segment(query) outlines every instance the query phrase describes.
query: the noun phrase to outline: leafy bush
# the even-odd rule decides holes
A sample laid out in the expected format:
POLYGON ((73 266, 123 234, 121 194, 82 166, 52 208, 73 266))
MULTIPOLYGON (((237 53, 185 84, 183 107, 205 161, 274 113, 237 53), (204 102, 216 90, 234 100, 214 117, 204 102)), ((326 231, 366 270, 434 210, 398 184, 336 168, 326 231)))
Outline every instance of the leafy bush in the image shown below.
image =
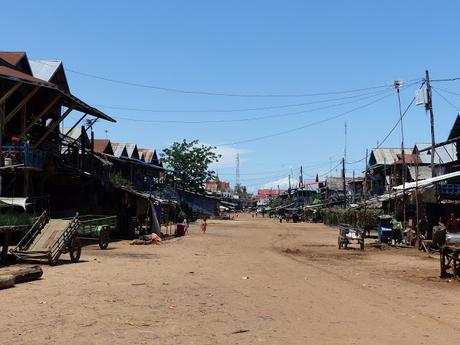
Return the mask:
POLYGON ((120 172, 118 172, 111 176, 111 182, 115 185, 121 186, 130 189, 132 189, 132 183, 128 180, 124 178, 123 177, 120 172))
POLYGON ((31 225, 33 222, 33 218, 27 214, 23 213, 17 214, 11 213, 8 213, 4 214, 0 214, 0 226, 5 226, 26 225, 31 225))
POLYGON ((344 223, 349 224, 356 227, 363 228, 370 226, 375 226, 377 219, 378 215, 382 214, 382 210, 376 209, 355 209, 349 208, 345 209, 339 208, 324 208, 320 210, 320 211, 324 224, 331 225, 336 225, 344 223))

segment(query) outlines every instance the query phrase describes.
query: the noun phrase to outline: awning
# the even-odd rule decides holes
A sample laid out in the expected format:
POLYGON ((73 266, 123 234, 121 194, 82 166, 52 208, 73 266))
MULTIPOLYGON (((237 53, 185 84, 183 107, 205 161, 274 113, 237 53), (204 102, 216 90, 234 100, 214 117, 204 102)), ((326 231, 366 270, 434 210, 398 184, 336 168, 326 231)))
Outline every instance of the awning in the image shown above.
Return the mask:
POLYGON ((0 197, 0 208, 4 207, 8 207, 15 206, 20 207, 26 210, 26 206, 30 205, 31 203, 27 201, 27 197, 0 197))
POLYGON ((402 191, 403 189, 408 190, 416 188, 420 188, 427 187, 434 184, 435 183, 443 181, 460 176, 460 171, 456 171, 458 172, 455 172, 438 176, 415 182, 411 182, 404 185, 395 186, 393 189, 397 191, 402 191))

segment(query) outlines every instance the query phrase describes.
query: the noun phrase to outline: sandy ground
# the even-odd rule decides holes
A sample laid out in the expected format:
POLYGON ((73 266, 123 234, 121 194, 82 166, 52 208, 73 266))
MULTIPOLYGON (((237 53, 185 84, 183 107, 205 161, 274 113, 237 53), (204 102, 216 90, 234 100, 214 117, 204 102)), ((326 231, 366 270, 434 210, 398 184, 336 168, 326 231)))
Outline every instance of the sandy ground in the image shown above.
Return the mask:
POLYGON ((460 303, 460 282, 439 279, 438 259, 411 249, 379 249, 368 246, 364 252, 354 249, 340 250, 336 249, 337 233, 334 229, 318 224, 279 224, 272 220, 242 216, 236 221, 210 221, 207 234, 201 234, 197 226, 192 225, 190 235, 158 246, 130 246, 124 241, 111 244, 108 250, 102 251, 95 245, 85 246, 80 264, 64 264, 54 267, 44 266, 44 279, 0 291, 0 344, 284 344, 454 344, 460 342, 460 325, 458 319, 458 307, 460 303))

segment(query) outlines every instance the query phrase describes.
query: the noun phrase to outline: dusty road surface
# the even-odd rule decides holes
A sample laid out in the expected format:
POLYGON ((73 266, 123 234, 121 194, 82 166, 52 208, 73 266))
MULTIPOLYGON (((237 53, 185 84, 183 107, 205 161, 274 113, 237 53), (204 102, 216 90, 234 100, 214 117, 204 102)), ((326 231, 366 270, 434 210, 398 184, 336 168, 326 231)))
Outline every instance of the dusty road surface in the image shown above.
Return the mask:
POLYGON ((319 224, 279 224, 272 220, 240 216, 238 221, 209 221, 208 232, 204 235, 193 225, 189 236, 158 246, 130 246, 124 241, 110 244, 109 250, 101 251, 94 245, 83 248, 82 263, 45 267, 43 280, 18 285, 10 289, 0 291, 0 344, 272 344, 458 344, 460 340, 459 308, 460 304, 460 283, 438 279, 438 260, 409 249, 379 249, 368 246, 364 252, 354 249, 337 251, 337 231, 319 224))

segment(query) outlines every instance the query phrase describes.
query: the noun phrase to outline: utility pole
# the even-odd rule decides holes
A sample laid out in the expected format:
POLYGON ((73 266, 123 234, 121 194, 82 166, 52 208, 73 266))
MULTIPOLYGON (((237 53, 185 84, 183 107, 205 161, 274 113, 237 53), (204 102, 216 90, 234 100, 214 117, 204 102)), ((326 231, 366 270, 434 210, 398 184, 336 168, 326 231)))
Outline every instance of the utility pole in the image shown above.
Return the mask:
POLYGON ((298 187, 303 188, 304 184, 303 179, 303 168, 301 165, 300 170, 300 186, 298 187))
POLYGON ((353 170, 352 181, 353 189, 352 202, 354 205, 355 201, 356 192, 355 177, 355 170, 353 170))
POLYGON ((346 209, 347 205, 347 199, 346 186, 345 169, 345 158, 343 158, 342 161, 342 174, 343 184, 344 202, 344 206, 346 209))
MULTIPOLYGON (((415 169, 416 173, 416 177, 415 184, 416 182, 415 191, 416 211, 416 237, 417 241, 420 241, 420 237, 419 218, 419 206, 418 193, 418 189, 419 169, 418 160, 417 158, 415 169)), ((419 156, 419 153, 417 145, 415 148, 417 157, 419 156)))
POLYGON ((433 177, 435 177, 434 165, 435 147, 435 139, 434 122, 434 118, 432 102, 432 91, 430 81, 429 72, 427 69, 425 72, 426 74, 425 79, 427 91, 427 100, 425 104, 425 109, 430 113, 430 117, 431 139, 431 160, 430 165, 432 176, 433 177))
POLYGON ((236 173, 235 180, 236 184, 235 189, 240 187, 240 161, 239 152, 237 152, 236 159, 236 173))
POLYGON ((290 195, 291 185, 291 175, 288 175, 288 192, 290 195))
POLYGON ((402 175, 403 193, 402 197, 403 211, 403 229, 405 229, 406 217, 406 202, 405 204, 406 197, 405 193, 406 173, 405 155, 404 146, 404 140, 403 117, 402 110, 401 106, 400 91, 401 82, 397 80, 394 81, 394 86, 397 92, 400 119, 401 135, 401 142, 402 164, 402 170, 401 177, 402 175))
POLYGON ((365 173, 364 180, 365 178, 364 185, 364 201, 367 201, 368 193, 368 167, 368 149, 366 149, 366 164, 365 173))

